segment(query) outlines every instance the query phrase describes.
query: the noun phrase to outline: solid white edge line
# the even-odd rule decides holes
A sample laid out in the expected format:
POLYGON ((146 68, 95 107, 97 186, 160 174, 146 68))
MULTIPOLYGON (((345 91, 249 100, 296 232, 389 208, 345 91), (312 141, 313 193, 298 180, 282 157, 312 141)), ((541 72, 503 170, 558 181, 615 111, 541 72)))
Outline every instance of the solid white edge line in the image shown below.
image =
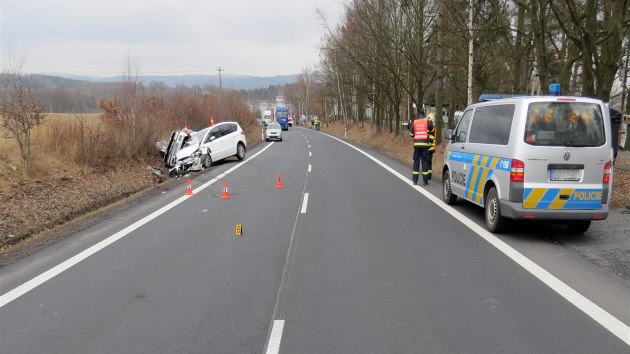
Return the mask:
MULTIPOLYGON (((105 239, 39 275, 0 296, 0 308, 23 295, 56 276, 127 235, 190 198, 189 196, 182 196, 172 202, 119 231, 105 239)), ((220 179, 256 157, 272 145, 273 143, 267 145, 257 153, 197 188, 193 193, 194 194, 208 187, 220 179)))
POLYGON ((269 340, 269 342, 266 353, 269 354, 278 354, 280 346, 283 332, 284 324, 285 320, 275 320, 273 326, 271 334, 269 340))
POLYGON ((305 214, 307 209, 308 200, 309 196, 309 193, 304 193, 304 197, 301 209, 301 214, 305 214))
POLYGON ((446 204, 439 198, 429 192, 418 186, 414 186, 410 180, 381 161, 358 148, 338 138, 325 133, 320 133, 325 135, 349 146, 367 157, 397 177, 420 193, 454 217, 474 232, 552 289, 557 293, 623 341, 630 346, 630 327, 621 321, 553 275, 495 236, 487 230, 469 219, 464 215, 452 207, 446 204))

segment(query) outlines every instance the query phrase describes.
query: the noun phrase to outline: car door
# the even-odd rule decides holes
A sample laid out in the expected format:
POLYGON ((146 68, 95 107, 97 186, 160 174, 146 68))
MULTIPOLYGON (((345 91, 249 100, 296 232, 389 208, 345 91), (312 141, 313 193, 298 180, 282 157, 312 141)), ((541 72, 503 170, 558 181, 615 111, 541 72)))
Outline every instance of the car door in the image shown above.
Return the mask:
POLYGON ((465 192, 466 186, 468 165, 472 162, 472 154, 466 153, 466 146, 468 139, 469 130, 473 115, 473 109, 469 109, 464 113, 457 126, 454 133, 454 140, 449 144, 447 160, 448 159, 450 167, 451 189, 453 193, 461 197, 465 197, 465 192))
POLYGON ((212 127, 205 137, 202 146, 210 150, 210 154, 212 161, 216 161, 220 160, 221 153, 220 152, 220 144, 219 140, 220 136, 220 126, 212 127))
POLYGON ((223 124, 219 127, 220 137, 216 139, 217 148, 219 151, 219 159, 224 159, 232 155, 231 152, 231 133, 230 124, 223 124))
POLYGON ((236 154, 236 149, 238 141, 237 126, 233 123, 227 123, 225 129, 226 129, 224 133, 226 138, 225 141, 226 147, 226 157, 232 156, 236 154))

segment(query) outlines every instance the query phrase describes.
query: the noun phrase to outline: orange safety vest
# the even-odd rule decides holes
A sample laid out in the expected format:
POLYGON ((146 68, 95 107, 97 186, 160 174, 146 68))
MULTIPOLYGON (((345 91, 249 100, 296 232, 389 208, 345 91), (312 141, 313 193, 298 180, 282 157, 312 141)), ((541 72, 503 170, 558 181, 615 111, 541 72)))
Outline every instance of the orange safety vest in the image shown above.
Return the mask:
POLYGON ((419 146, 429 146, 428 118, 420 118, 413 121, 414 143, 414 145, 419 146), (423 143, 425 144, 418 144, 423 143))

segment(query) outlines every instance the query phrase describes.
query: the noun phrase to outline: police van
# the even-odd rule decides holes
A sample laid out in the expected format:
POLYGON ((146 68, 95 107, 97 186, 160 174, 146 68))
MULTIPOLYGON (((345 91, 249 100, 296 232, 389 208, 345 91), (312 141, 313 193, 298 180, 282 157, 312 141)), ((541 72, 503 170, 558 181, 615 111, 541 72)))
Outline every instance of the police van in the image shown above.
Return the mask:
POLYGON ((578 234, 585 232, 593 220, 607 219, 613 181, 613 154, 609 111, 600 100, 578 97, 546 96, 524 97, 511 97, 482 95, 481 102, 467 107, 454 130, 446 130, 446 137, 449 141, 445 151, 442 178, 443 200, 448 204, 454 204, 458 197, 485 208, 485 219, 487 227, 491 232, 502 232, 507 225, 508 219, 523 220, 552 220, 564 223, 570 232, 578 234))

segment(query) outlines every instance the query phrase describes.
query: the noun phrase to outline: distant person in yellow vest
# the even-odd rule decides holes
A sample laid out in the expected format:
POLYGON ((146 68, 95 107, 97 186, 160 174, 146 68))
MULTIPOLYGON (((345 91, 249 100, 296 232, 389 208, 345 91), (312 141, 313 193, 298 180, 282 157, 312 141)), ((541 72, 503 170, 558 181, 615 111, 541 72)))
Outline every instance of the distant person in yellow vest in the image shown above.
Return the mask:
POLYGON ((429 170, 430 160, 429 148, 431 147, 431 142, 434 137, 434 124, 425 116, 424 112, 421 112, 416 120, 413 121, 411 125, 410 134, 414 140, 414 148, 413 161, 412 176, 413 184, 417 185, 420 173, 420 164, 422 164, 422 176, 424 185, 427 186, 430 178, 429 170))

